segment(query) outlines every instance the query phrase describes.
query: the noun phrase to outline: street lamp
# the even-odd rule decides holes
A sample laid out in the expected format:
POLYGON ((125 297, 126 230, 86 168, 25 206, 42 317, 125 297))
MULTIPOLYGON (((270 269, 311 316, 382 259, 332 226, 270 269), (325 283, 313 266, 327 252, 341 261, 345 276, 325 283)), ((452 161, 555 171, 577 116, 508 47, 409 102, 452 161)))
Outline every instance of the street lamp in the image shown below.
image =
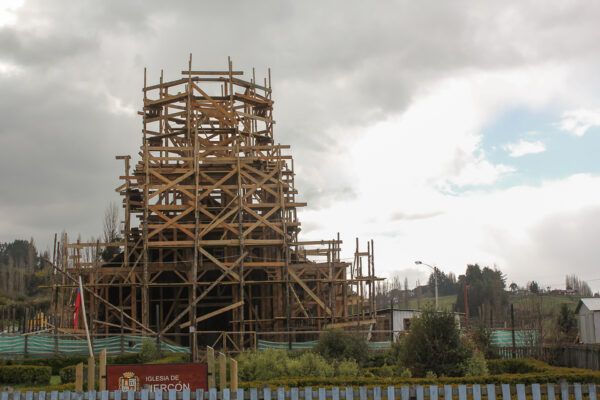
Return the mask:
POLYGON ((438 268, 425 263, 421 261, 415 261, 415 264, 420 265, 424 265, 432 269, 434 273, 435 291, 435 308, 437 312, 438 310, 438 272, 437 274, 438 268))

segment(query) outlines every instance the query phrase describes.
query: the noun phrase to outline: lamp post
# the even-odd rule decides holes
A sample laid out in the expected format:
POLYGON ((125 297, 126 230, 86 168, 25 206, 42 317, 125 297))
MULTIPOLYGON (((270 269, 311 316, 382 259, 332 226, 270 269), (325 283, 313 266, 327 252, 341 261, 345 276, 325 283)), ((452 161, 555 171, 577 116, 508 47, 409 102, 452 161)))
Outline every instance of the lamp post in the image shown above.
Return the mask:
POLYGON ((434 273, 435 293, 435 308, 437 312, 438 310, 438 268, 422 262, 423 261, 415 261, 415 264, 420 265, 424 265, 432 269, 434 273))

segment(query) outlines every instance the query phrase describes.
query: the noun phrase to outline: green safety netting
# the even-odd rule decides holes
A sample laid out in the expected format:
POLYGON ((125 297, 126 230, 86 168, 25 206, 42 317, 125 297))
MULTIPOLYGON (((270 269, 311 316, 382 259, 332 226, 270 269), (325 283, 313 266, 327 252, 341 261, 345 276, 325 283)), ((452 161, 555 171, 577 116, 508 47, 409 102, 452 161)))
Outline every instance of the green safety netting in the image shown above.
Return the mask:
POLYGON ((391 347, 392 342, 390 341, 383 341, 381 342, 369 342, 367 343, 368 347, 372 350, 385 350, 391 347))
MULTIPOLYGON (((289 342, 276 342, 263 340, 259 339, 257 345, 259 351, 263 351, 268 349, 289 350, 289 342)), ((317 339, 312 341, 300 342, 291 342, 291 350, 302 350, 311 349, 318 343, 317 339)), ((367 343, 370 348, 374 350, 383 350, 388 348, 391 346, 391 342, 387 341, 385 342, 369 342, 367 343)))
MULTIPOLYGON (((257 347, 259 351, 263 351, 268 349, 289 350, 289 342, 277 342, 269 341, 258 339, 257 343, 257 347)), ((316 339, 315 341, 297 342, 291 342, 291 350, 301 350, 312 349, 317 343, 316 339)))
MULTIPOLYGON (((515 330, 515 346, 521 347, 534 345, 537 341, 538 336, 538 332, 533 330, 515 330)), ((512 330, 493 330, 491 336, 491 345, 499 347, 512 347, 512 330)))
MULTIPOLYGON (((56 353, 60 354, 71 355, 79 354, 84 355, 88 354, 87 340, 65 339, 57 339, 47 336, 29 335, 27 338, 27 355, 30 357, 55 355, 56 353)), ((93 352, 97 353, 106 348, 108 355, 114 355, 124 353, 136 353, 140 350, 143 339, 143 337, 123 335, 106 338, 98 338, 93 340, 93 352)), ((25 354, 25 336, 16 336, 0 335, 0 357, 21 355, 25 354)), ((168 344, 161 340, 161 351, 167 352, 180 353, 189 352, 189 348, 168 344)))

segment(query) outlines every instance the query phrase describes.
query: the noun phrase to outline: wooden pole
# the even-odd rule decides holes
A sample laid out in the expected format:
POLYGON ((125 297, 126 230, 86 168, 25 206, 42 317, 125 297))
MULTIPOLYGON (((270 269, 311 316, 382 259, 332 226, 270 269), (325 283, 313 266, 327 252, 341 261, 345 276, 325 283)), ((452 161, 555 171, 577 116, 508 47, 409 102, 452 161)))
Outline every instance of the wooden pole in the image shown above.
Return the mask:
POLYGON ((238 367, 236 359, 230 358, 230 388, 231 392, 237 392, 238 388, 238 367))
POLYGON ((76 365, 75 389, 77 391, 83 391, 83 364, 82 362, 76 365))
POLYGON ((100 356, 99 363, 99 390, 102 391, 106 390, 106 361, 107 353, 106 349, 103 349, 100 353, 99 358, 100 356))
POLYGON ((222 392, 227 386, 227 373, 226 362, 226 358, 225 354, 220 352, 219 355, 219 388, 222 392))
POLYGON ((86 313, 84 298, 84 294, 81 275, 79 275, 79 287, 81 299, 81 303, 85 330, 90 358, 94 358, 89 331, 88 326, 87 320, 86 313))
POLYGON ((207 358, 208 380, 208 388, 215 388, 216 386, 215 373, 215 356, 213 347, 207 346, 207 358))
POLYGON ((88 358, 87 390, 89 391, 94 390, 95 390, 95 361, 93 356, 88 358))

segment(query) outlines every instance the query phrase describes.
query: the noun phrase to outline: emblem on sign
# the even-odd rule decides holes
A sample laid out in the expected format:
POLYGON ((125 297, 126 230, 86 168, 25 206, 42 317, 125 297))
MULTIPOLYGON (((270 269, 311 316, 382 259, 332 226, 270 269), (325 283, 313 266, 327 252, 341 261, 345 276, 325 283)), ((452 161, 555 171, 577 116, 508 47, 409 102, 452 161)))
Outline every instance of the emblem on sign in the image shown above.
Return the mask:
POLYGON ((119 379, 119 390, 124 391, 139 391, 139 378, 132 372, 124 372, 119 379))

